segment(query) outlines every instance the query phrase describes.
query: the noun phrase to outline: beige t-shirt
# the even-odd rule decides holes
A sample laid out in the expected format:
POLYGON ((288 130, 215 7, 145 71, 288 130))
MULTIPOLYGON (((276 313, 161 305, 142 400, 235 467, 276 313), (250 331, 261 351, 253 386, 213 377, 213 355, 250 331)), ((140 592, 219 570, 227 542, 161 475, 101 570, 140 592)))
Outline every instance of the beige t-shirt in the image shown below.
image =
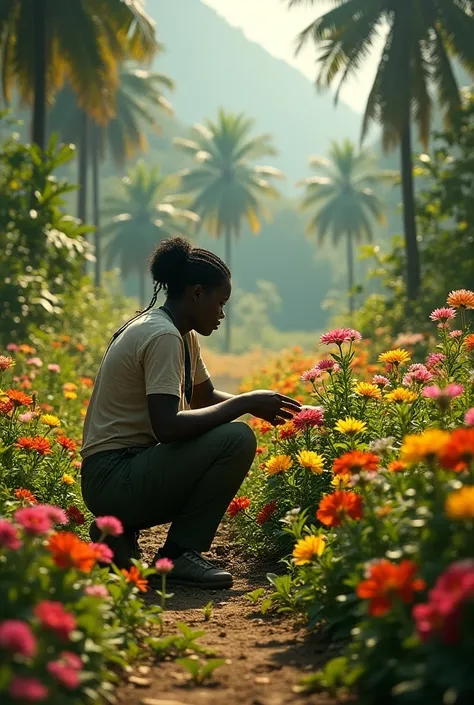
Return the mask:
MULTIPOLYGON (((152 309, 128 326, 112 344, 103 359, 99 369, 85 419, 81 454, 84 459, 100 451, 152 444, 157 442, 150 421, 146 396, 150 394, 168 394, 180 397, 179 410, 190 408, 185 399, 184 343, 181 335, 165 313, 159 309, 152 309)), ((193 385, 201 384, 209 378, 209 374, 202 360, 197 334, 193 330, 185 336, 189 347, 193 385)))

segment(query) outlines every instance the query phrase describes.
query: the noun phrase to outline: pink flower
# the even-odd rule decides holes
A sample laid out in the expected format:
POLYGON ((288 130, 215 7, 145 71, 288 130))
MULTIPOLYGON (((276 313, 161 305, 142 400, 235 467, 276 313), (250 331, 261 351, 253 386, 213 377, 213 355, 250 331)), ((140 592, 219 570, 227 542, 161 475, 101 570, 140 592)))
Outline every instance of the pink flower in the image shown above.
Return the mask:
POLYGON ((97 517, 95 521, 96 525, 103 534, 113 536, 111 537, 116 537, 120 536, 123 532, 123 526, 120 520, 113 516, 104 516, 102 517, 97 517))
POLYGON ((458 329, 450 332, 449 335, 450 338, 455 339, 463 336, 463 331, 458 329))
POLYGON ((403 379, 403 385, 408 386, 414 382, 421 383, 423 384, 431 380, 433 377, 432 373, 421 363, 415 363, 408 368, 408 370, 403 379))
POLYGON ((41 505, 49 518, 53 523, 65 525, 69 523, 69 519, 65 511, 57 506, 49 505, 41 505))
POLYGON ((19 654, 25 657, 30 658, 36 654, 37 646, 36 639, 29 625, 23 621, 15 619, 11 619, 0 623, 0 647, 15 654, 19 654))
POLYGON ((39 679, 30 677, 26 677, 14 676, 9 687, 9 695, 15 700, 26 702, 42 702, 49 694, 47 687, 43 685, 39 679))
POLYGON ((79 681, 79 670, 68 665, 61 661, 50 661, 46 667, 48 671, 61 685, 70 690, 77 688, 79 681))
POLYGON ((29 359, 25 362, 30 365, 38 368, 42 367, 43 363, 39 357, 34 357, 29 359))
POLYGON ((464 423, 468 426, 474 426, 474 407, 466 411, 464 418, 464 423))
POLYGON ((314 368, 304 371, 301 377, 301 381, 311 382, 313 381, 320 376, 320 372, 318 368, 316 367, 312 367, 314 368))
POLYGON ((432 353, 428 355, 428 357, 426 363, 427 368, 430 370, 437 366, 446 359, 446 356, 442 353, 432 353))
POLYGON ((112 550, 104 543, 91 543, 90 546, 96 553, 98 561, 100 562, 109 564, 112 563, 114 555, 112 550))
POLYGON ((332 359, 325 359, 318 362, 314 369, 318 369, 321 373, 325 371, 330 372, 337 373, 340 369, 340 365, 332 359))
POLYGON ((7 370, 11 368, 16 364, 12 357, 0 355, 0 372, 6 371, 7 370))
POLYGON ((382 375, 373 375, 372 383, 379 386, 380 387, 384 387, 390 384, 390 382, 388 378, 382 375))
POLYGON ((12 342, 6 346, 7 351, 11 352, 15 352, 18 351, 18 345, 12 342))
POLYGON ((440 308, 435 308, 430 315, 430 319, 433 321, 446 321, 455 318, 456 314, 456 309, 449 307, 444 307, 440 308))
POLYGON ((19 415, 18 415, 17 419, 22 423, 28 423, 32 421, 35 417, 35 413, 31 411, 28 411, 24 413, 19 415))
POLYGON ((57 373, 59 374, 61 370, 60 365, 56 363, 51 363, 49 364, 48 364, 47 368, 50 372, 57 373))
POLYGON ((446 400, 460 396, 464 391, 463 385, 455 384, 449 384, 443 389, 436 385, 429 386, 424 388, 422 392, 423 396, 427 398, 436 399, 442 399, 446 400))
POLYGON ((362 336, 359 332, 353 329, 349 328, 342 328, 338 329, 334 329, 322 335, 320 339, 320 343, 327 345, 335 344, 340 346, 344 343, 350 342, 356 340, 361 340, 362 336))
POLYGON ((76 621, 74 615, 65 610, 61 602, 45 600, 37 604, 34 610, 34 614, 39 619, 42 626, 56 633, 61 638, 67 640, 76 626, 76 621))
POLYGON ((322 427, 324 420, 324 409, 321 407, 304 407, 297 415, 295 415, 292 420, 293 426, 299 431, 305 430, 312 427, 322 427))
POLYGON ((155 568, 159 574, 164 574, 169 573, 173 569, 174 565, 172 561, 168 558, 164 557, 159 559, 155 564, 155 568))
POLYGON ((50 517, 45 509, 45 506, 39 504, 39 506, 19 508, 14 515, 15 521, 22 526, 25 532, 31 535, 39 535, 48 533, 52 527, 52 522, 50 517))
POLYGON ((18 531, 10 522, 4 519, 0 519, 0 546, 16 551, 22 546, 22 543, 19 536, 18 531))
POLYGON ((93 585, 89 585, 85 587, 84 592, 85 595, 94 597, 107 598, 111 596, 108 590, 105 585, 100 585, 97 584, 93 585))

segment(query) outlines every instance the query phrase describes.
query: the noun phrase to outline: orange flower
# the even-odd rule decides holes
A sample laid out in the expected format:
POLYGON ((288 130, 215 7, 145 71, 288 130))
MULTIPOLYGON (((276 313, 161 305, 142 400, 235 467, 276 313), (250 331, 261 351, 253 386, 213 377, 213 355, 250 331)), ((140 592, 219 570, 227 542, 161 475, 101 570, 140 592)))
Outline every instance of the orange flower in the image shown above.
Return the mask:
POLYGON ((460 428, 452 432, 449 440, 440 454, 439 459, 442 466, 457 472, 468 469, 470 464, 474 461, 474 428, 460 428))
POLYGON ((347 452, 339 458, 334 461, 333 470, 335 475, 344 475, 350 473, 356 474, 362 471, 374 472, 378 469, 380 460, 378 456, 370 452, 354 450, 353 451, 347 452))
POLYGON ((447 304, 455 308, 465 308, 474 309, 474 292, 469 290, 463 289, 451 291, 447 298, 447 304))
POLYGON ((391 472, 402 472, 406 470, 407 466, 403 461, 399 460, 395 460, 389 463, 388 470, 391 472))
POLYGON ((17 441, 14 445, 18 448, 22 450, 31 450, 33 446, 34 439, 30 436, 20 436, 17 440, 17 441))
POLYGON ((138 589, 142 592, 147 592, 148 582, 147 578, 142 578, 136 566, 132 566, 129 571, 122 569, 122 573, 125 577, 127 583, 134 583, 138 589))
POLYGON ((9 398, 15 407, 23 406, 30 406, 33 402, 33 398, 21 391, 13 389, 9 389, 6 393, 9 398))
POLYGON ((383 616, 391 610, 394 600, 399 599, 406 603, 412 603, 415 592, 425 589, 425 582, 421 579, 414 577, 418 568, 414 561, 405 560, 398 564, 394 564, 387 560, 381 560, 370 565, 367 579, 359 583, 356 591, 359 598, 369 600, 369 613, 373 616, 383 616))
POLYGON ((56 437, 56 442, 69 452, 75 452, 77 447, 75 441, 71 439, 64 435, 60 435, 56 437))
POLYGON ((472 334, 467 335, 464 341, 464 344, 468 352, 469 351, 470 352, 474 350, 474 333, 470 333, 472 334))
POLYGON ((240 496, 233 499, 229 505, 227 512, 229 516, 234 517, 241 512, 242 512, 250 506, 251 502, 249 498, 244 496, 240 496))
POLYGON ((353 492, 337 490, 333 493, 325 496, 321 501, 316 516, 319 521, 325 525, 335 527, 339 526, 346 517, 356 520, 360 520, 363 515, 363 504, 361 496, 353 492))
POLYGON ((23 488, 19 488, 14 491, 14 496, 18 499, 22 501, 28 502, 30 504, 37 504, 38 500, 36 498, 28 489, 23 488))
POLYGON ((90 387, 93 386, 93 379, 89 377, 81 377, 80 380, 81 384, 86 387, 90 387))
POLYGON ((31 449, 36 451, 38 454, 43 456, 51 454, 51 448, 49 439, 41 436, 37 436, 32 439, 31 449))
POLYGON ((27 344, 21 344, 18 348, 18 352, 25 354, 32 354, 32 355, 36 353, 36 349, 33 347, 27 344))
POLYGON ((378 518, 383 518, 391 514, 392 510, 390 506, 384 506, 376 509, 376 514, 378 518))
POLYGON ((97 557, 95 551, 91 548, 89 544, 83 541, 75 534, 71 532, 59 532, 53 534, 49 539, 47 546, 48 551, 52 554, 52 561, 59 567, 64 569, 69 568, 76 568, 85 573, 90 573, 96 562, 97 557))

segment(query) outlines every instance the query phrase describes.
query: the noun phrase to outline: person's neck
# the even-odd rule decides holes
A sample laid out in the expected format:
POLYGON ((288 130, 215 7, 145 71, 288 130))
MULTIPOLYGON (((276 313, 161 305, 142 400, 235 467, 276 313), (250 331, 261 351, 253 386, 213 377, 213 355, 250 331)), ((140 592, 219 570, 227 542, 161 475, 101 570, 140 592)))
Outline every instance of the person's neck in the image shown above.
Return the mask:
POLYGON ((175 324, 177 328, 181 334, 183 336, 192 330, 192 325, 187 314, 184 309, 183 304, 179 301, 166 299, 164 307, 169 310, 172 315, 175 324))

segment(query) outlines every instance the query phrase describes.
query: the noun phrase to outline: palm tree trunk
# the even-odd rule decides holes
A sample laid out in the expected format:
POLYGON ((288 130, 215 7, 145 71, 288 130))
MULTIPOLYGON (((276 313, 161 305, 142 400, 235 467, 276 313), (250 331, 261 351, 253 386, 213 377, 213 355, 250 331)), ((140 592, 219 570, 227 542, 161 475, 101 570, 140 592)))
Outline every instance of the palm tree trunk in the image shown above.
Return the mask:
MULTIPOLYGON (((232 313, 231 302, 229 301, 226 306, 226 316, 225 339, 225 352, 229 353, 231 349, 232 318, 232 313)), ((232 245, 232 234, 231 229, 227 224, 225 234, 225 261, 230 270, 231 269, 232 245)))
POLYGON ((33 16, 31 20, 34 30, 34 101, 32 127, 32 141, 44 150, 45 143, 46 121, 46 86, 47 64, 47 46, 46 35, 47 31, 46 10, 46 0, 37 0, 33 5, 33 16))
POLYGON ((354 268, 354 252, 352 235, 349 231, 347 234, 347 257, 348 279, 349 303, 349 317, 352 324, 355 308, 355 301, 354 296, 352 292, 355 283, 354 268))
POLYGON ((95 227, 94 237, 95 255, 95 275, 94 280, 96 288, 101 286, 101 271, 102 267, 101 260, 100 220, 100 195, 99 150, 99 128, 95 125, 92 130, 92 178, 93 200, 93 223, 95 227))
POLYGON ((145 306, 145 289, 146 287, 145 268, 140 269, 139 276, 139 293, 140 309, 143 309, 145 306))
POLYGON ((87 215, 87 202, 88 168, 89 144, 89 120, 86 113, 83 113, 81 120, 81 134, 79 142, 78 169, 78 186, 77 217, 85 224, 87 215))
POLYGON ((420 260, 417 237, 417 229, 415 215, 415 200, 413 176, 412 141, 410 116, 408 118, 406 125, 402 135, 401 148, 402 188, 404 218, 405 244, 407 263, 406 282, 407 280, 407 296, 409 301, 413 301, 417 299, 419 293, 420 283, 420 260))

